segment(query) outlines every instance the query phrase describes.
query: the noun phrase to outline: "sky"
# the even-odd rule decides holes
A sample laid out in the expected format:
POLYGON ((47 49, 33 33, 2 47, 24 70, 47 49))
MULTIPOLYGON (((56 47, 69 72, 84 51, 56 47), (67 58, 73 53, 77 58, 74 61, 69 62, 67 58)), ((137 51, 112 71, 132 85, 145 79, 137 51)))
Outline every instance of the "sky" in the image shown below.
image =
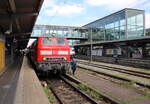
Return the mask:
MULTIPOLYGON (((145 24, 146 28, 150 28, 150 0, 44 0, 42 7, 37 20, 36 23, 37 24, 55 25, 68 26, 82 26, 86 24, 113 13, 123 9, 126 8, 131 8, 145 10, 145 24)), ((35 40, 33 39, 32 38, 29 42, 28 46, 35 40)))
POLYGON ((57 25, 62 25, 62 26, 66 25, 67 26, 82 26, 95 20, 101 18, 118 11, 125 8, 133 8, 138 9, 145 10, 146 26, 146 28, 150 28, 150 0, 44 0, 44 2, 37 20, 36 23, 37 24, 57 25))

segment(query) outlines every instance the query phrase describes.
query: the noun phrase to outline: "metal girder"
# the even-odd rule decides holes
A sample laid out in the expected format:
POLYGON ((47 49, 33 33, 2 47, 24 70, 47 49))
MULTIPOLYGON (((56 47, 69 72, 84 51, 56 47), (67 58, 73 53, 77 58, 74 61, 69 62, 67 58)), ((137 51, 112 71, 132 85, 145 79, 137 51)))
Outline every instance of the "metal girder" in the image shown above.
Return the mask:
MULTIPOLYGON (((12 13, 16 13, 16 8, 15 1, 13 0, 8 0, 10 7, 12 13)), ((15 19, 15 22, 17 26, 18 31, 19 31, 20 33, 21 29, 18 19, 15 19)))
POLYGON ((12 14, 12 17, 16 17, 15 18, 17 17, 26 16, 38 16, 38 13, 34 12, 30 12, 32 13, 16 13, 12 14))
POLYGON ((5 36, 7 37, 9 37, 16 36, 14 37, 18 36, 16 37, 21 36, 27 36, 31 34, 31 32, 27 33, 15 33, 5 36))
POLYGON ((31 39, 29 38, 26 38, 17 40, 18 41, 27 41, 31 39))
POLYGON ((8 0, 10 7, 13 13, 17 12, 16 11, 16 6, 14 0, 8 0))
POLYGON ((80 30, 81 28, 82 30, 85 29, 83 30, 89 29, 85 27, 73 26, 66 26, 52 25, 45 25, 37 24, 36 27, 41 27, 45 26, 47 28, 62 29, 69 29, 67 28, 71 29, 69 28, 74 29, 80 30))
POLYGON ((5 13, 1 14, 0 12, 0 18, 2 19, 15 18, 13 19, 17 18, 16 19, 21 17, 28 16, 38 16, 38 13, 32 12, 34 13, 20 13, 6 14, 7 13, 3 14, 5 13))
POLYGON ((15 19, 15 22, 17 26, 18 31, 21 32, 21 29, 18 19, 15 19))

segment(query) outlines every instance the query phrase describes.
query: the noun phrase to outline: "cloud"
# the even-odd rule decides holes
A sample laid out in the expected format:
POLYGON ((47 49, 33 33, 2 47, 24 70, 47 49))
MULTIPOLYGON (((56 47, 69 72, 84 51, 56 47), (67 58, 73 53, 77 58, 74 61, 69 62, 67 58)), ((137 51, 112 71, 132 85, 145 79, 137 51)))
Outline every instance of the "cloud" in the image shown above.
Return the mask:
POLYGON ((145 26, 146 28, 150 28, 150 13, 146 13, 145 16, 145 26))
POLYGON ((97 6, 105 6, 112 9, 119 9, 129 7, 127 8, 131 7, 134 7, 147 1, 149 0, 86 0, 86 3, 90 5, 97 6))
POLYGON ((43 6, 42 7, 43 9, 54 6, 55 4, 54 0, 44 0, 43 6))
POLYGON ((51 9, 46 9, 45 11, 46 15, 51 16, 58 15, 62 15, 62 16, 66 15, 77 14, 83 12, 84 8, 80 6, 82 5, 78 4, 71 4, 73 5, 66 4, 63 4, 59 5, 53 5, 51 9))

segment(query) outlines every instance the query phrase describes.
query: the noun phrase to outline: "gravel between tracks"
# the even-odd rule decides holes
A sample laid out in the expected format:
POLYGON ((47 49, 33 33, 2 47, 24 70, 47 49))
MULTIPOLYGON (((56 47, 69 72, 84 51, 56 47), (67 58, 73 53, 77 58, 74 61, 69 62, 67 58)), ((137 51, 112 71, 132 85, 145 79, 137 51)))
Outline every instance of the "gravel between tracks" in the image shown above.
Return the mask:
POLYGON ((68 85, 66 84, 61 80, 50 80, 49 82, 51 87, 53 88, 58 95, 62 99, 65 104, 92 104, 88 101, 82 96, 74 90, 68 85))
MULTIPOLYGON (((150 70, 149 70, 142 68, 137 68, 126 66, 114 64, 107 63, 99 62, 92 61, 91 63, 97 64, 100 65, 110 66, 116 68, 128 69, 129 70, 142 72, 149 73, 150 75, 150 70)), ((86 60, 75 59, 78 61, 85 62, 90 62, 86 60)))
POLYGON ((107 96, 112 98, 113 99, 117 101, 121 104, 150 104, 150 98, 143 95, 134 91, 135 90, 127 89, 127 88, 122 86, 109 81, 104 79, 101 79, 93 75, 77 70, 76 74, 75 76, 79 79, 83 81, 93 88, 95 88, 98 92, 102 93, 107 96))
POLYGON ((101 69, 103 68, 98 68, 94 67, 81 64, 78 64, 79 67, 87 68, 90 69, 104 73, 111 75, 121 77, 119 78, 124 78, 130 80, 134 82, 138 82, 144 84, 145 85, 149 85, 150 87, 150 79, 143 78, 131 75, 123 73, 113 71, 109 70, 101 69))

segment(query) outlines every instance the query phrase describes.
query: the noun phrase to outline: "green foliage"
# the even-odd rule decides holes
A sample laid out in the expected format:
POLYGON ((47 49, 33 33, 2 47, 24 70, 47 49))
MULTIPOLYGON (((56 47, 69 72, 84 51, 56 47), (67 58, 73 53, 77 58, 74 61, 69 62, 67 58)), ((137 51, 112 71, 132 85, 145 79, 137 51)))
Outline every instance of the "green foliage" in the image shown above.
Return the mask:
POLYGON ((87 86, 83 84, 79 84, 79 88, 82 90, 87 91, 88 89, 88 87, 87 86))
POLYGON ((49 102, 53 104, 54 103, 56 103, 56 99, 54 95, 52 94, 51 90, 47 87, 43 87, 43 88, 45 92, 48 97, 49 102))
POLYGON ((83 84, 79 84, 79 89, 83 90, 84 91, 88 94, 92 96, 93 98, 98 99, 102 99, 102 96, 98 93, 90 89, 85 85, 83 84))
POLYGON ((46 87, 43 87, 44 90, 47 95, 50 91, 50 89, 46 87))
POLYGON ((56 102, 56 100, 54 96, 48 96, 49 102, 54 103, 56 102))
POLYGON ((144 91, 148 93, 145 93, 145 97, 146 97, 150 98, 150 92, 148 92, 150 90, 146 91, 144 91))

